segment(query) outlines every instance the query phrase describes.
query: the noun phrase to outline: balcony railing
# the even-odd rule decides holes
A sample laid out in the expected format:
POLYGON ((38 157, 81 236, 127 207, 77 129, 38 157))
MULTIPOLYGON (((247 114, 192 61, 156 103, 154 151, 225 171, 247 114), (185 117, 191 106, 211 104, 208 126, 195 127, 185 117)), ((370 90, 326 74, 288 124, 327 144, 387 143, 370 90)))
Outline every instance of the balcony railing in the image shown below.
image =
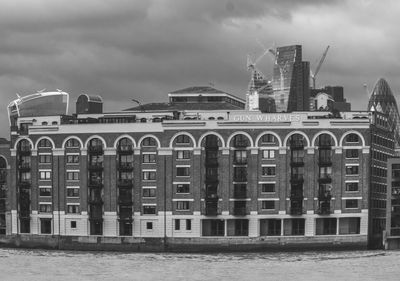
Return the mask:
POLYGON ((326 191, 320 191, 319 193, 318 200, 323 201, 330 201, 332 197, 330 192, 326 191))
POLYGON ((123 171, 131 171, 133 170, 133 166, 132 163, 127 163, 121 162, 123 163, 119 163, 118 166, 118 170, 123 171))
POLYGON ((236 188, 234 191, 233 197, 236 199, 240 199, 247 198, 247 190, 246 188, 242 189, 244 188, 236 188))
POLYGON ((19 187, 23 189, 27 189, 31 187, 31 182, 26 180, 21 180, 18 185, 19 185, 19 187))
POLYGON ((88 182, 88 187, 93 188, 102 188, 103 184, 101 180, 92 180, 88 182))
POLYGON ((94 196, 96 197, 90 198, 89 199, 88 203, 92 205, 102 205, 104 203, 101 197, 100 197, 94 196))
POLYGON ((89 146, 88 151, 89 154, 95 155, 99 155, 104 153, 103 147, 101 146, 89 146))
POLYGON ((234 158, 233 164, 236 165, 247 165, 248 161, 247 162, 247 158, 234 158))
POLYGON ((299 140, 291 140, 289 144, 291 149, 303 149, 304 147, 304 142, 299 140))
POLYGON ((125 210, 120 212, 119 213, 119 220, 127 221, 131 221, 133 220, 132 217, 133 214, 131 210, 125 210))
POLYGON ((304 166, 304 158, 302 157, 293 157, 291 160, 290 164, 293 168, 293 166, 296 167, 304 166))
POLYGON ((133 204, 133 201, 131 197, 122 196, 121 198, 121 195, 118 199, 119 206, 120 205, 129 206, 133 204))
POLYGON ((327 157, 325 158, 326 157, 321 157, 320 159, 319 157, 318 164, 320 166, 332 166, 332 159, 327 157))
POLYGON ((208 216, 216 216, 220 214, 218 206, 218 200, 216 201, 211 201, 208 199, 206 199, 205 204, 205 215, 208 216))
POLYGON ((318 210, 317 209, 317 213, 321 214, 322 215, 326 215, 331 214, 331 205, 329 201, 327 202, 320 202, 320 206, 318 210))
POLYGON ((93 171, 102 171, 103 169, 103 163, 89 163, 88 168, 88 170, 93 171))
POLYGON ((30 163, 23 163, 19 165, 18 168, 21 172, 26 172, 31 170, 31 166, 30 163))
POLYGON ((117 183, 118 187, 123 188, 132 188, 133 184, 133 181, 129 179, 119 179, 117 183))
POLYGON ((125 155, 129 155, 133 153, 133 149, 131 145, 127 145, 125 146, 118 146, 117 151, 118 154, 125 155))
POLYGON ((236 216, 244 216, 248 214, 248 212, 247 207, 243 206, 234 206, 233 211, 233 215, 236 216))
POLYGON ((319 183, 330 183, 332 182, 332 178, 331 175, 320 175, 319 180, 318 178, 319 183))
POLYGON ((205 166, 210 167, 218 167, 218 158, 206 158, 205 162, 205 166))
POLYGON ((239 175, 234 175, 233 180, 233 181, 238 182, 247 182, 247 175, 245 174, 237 174, 239 175))
POLYGON ((300 206, 291 206, 290 210, 290 214, 293 215, 302 215, 303 213, 303 209, 302 205, 300 206))
POLYGON ((290 180, 291 183, 303 183, 304 181, 303 175, 296 174, 292 174, 290 180))

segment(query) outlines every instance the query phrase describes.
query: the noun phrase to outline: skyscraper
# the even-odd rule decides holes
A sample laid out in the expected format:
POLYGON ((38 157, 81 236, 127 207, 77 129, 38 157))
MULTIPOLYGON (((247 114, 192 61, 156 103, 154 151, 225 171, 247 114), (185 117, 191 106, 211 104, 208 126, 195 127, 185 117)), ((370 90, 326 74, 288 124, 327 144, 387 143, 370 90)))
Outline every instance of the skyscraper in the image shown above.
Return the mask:
POLYGON ((276 51, 276 58, 273 73, 273 88, 276 107, 276 111, 279 112, 306 111, 309 107, 309 77, 310 67, 309 62, 302 62, 302 45, 293 45, 292 46, 278 47, 276 51))

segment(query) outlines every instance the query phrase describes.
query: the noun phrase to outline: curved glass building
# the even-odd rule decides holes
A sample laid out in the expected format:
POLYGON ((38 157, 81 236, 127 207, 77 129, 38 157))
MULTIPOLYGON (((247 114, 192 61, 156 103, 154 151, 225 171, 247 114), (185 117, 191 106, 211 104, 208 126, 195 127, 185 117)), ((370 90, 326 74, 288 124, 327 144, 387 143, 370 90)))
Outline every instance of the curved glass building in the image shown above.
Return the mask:
POLYGON ((392 131, 395 131, 396 146, 400 148, 400 117, 396 101, 394 96, 386 80, 381 77, 376 83, 373 90, 369 101, 367 111, 374 111, 381 112, 388 115, 388 122, 391 127, 392 131))

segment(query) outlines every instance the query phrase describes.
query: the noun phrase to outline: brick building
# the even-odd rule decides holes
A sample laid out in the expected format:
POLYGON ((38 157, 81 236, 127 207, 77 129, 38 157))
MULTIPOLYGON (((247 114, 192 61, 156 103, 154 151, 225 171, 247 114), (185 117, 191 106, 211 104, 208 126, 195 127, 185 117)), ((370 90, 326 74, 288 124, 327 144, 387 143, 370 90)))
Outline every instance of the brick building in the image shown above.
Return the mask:
MULTIPOLYGON (((371 138, 372 132, 387 133, 382 125, 378 131, 372 121, 378 113, 358 112, 346 112, 334 118, 327 112, 262 113, 242 110, 240 103, 235 109, 224 92, 218 93, 222 98, 205 98, 203 89, 196 89, 203 97, 196 99, 192 89, 188 98, 194 100, 190 110, 181 110, 184 93, 179 91, 179 99, 163 105, 157 111, 157 104, 115 113, 91 113, 74 115, 30 116, 11 116, 11 156, 6 156, 9 176, 6 212, 7 234, 118 237, 197 238, 204 241, 216 238, 248 241, 252 238, 267 243, 348 243, 367 245, 369 231, 373 224, 369 223, 371 158, 370 150, 376 138, 371 138), (205 110, 207 102, 213 103, 213 110, 205 110)), ((242 102, 237 98, 231 98, 237 103, 242 102)))

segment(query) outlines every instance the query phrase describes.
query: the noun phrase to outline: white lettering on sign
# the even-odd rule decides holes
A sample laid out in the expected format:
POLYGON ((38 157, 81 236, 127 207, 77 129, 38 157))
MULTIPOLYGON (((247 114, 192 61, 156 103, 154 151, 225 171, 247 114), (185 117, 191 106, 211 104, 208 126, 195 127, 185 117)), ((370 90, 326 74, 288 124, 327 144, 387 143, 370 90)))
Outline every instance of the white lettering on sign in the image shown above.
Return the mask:
POLYGON ((307 117, 300 114, 231 114, 229 119, 232 121, 239 122, 298 122, 302 120, 303 119, 307 119, 307 117))

